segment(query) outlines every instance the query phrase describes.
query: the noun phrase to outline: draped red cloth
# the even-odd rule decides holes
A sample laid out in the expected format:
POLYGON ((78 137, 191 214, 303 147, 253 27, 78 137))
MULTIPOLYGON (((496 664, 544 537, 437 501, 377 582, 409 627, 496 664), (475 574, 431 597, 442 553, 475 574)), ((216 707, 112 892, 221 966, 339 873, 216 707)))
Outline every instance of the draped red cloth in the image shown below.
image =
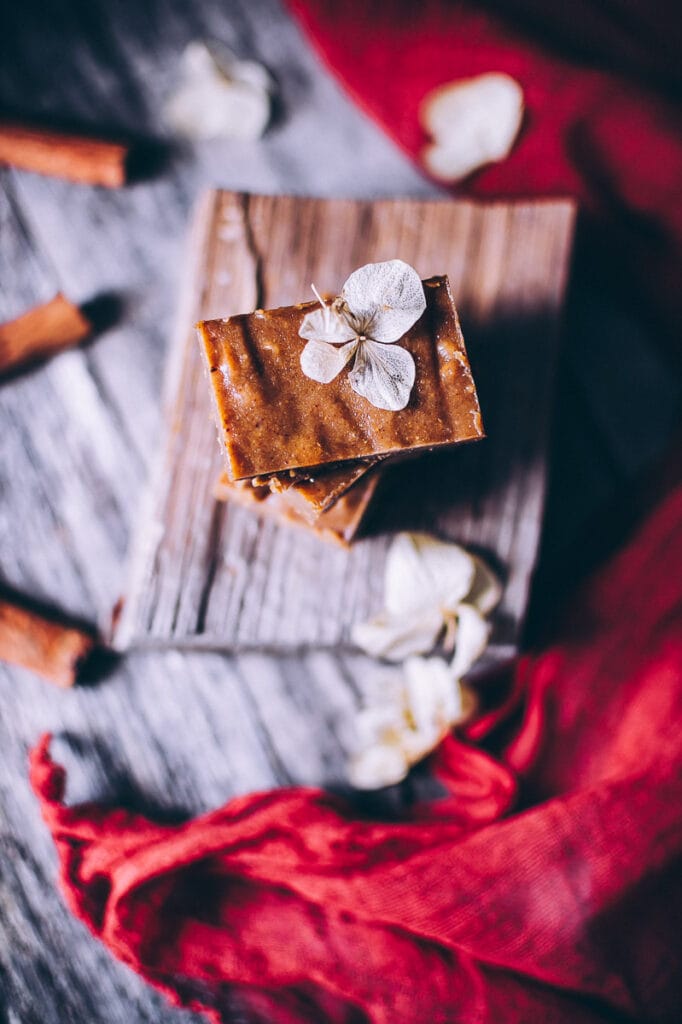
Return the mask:
POLYGON ((50 760, 48 736, 32 751, 31 778, 60 856, 62 889, 73 912, 121 959, 180 1004, 205 1010, 213 1021, 231 1021, 236 998, 249 1020, 288 1024, 506 1021, 513 1022, 677 1021, 682 1003, 682 526, 682 484, 673 488, 632 542, 582 595, 564 641, 543 654, 519 662, 506 703, 479 718, 459 736, 448 739, 432 759, 432 767, 451 791, 446 799, 416 808, 406 820, 380 822, 362 816, 349 802, 316 789, 286 789, 241 797, 212 813, 181 826, 163 826, 127 810, 63 805, 65 771, 50 760))
POLYGON ((287 0, 315 47, 357 102, 416 162, 427 140, 419 119, 419 107, 432 88, 492 71, 506 72, 523 87, 526 112, 519 138, 508 158, 482 170, 457 189, 481 197, 576 196, 599 224, 599 243, 609 240, 601 258, 611 263, 614 276, 626 275, 625 294, 635 289, 678 340, 677 327, 682 310, 682 121, 679 99, 682 88, 679 54, 682 48, 682 11, 676 0, 573 0, 569 3, 541 3, 537 0, 399 0, 376 4, 364 0, 287 0))

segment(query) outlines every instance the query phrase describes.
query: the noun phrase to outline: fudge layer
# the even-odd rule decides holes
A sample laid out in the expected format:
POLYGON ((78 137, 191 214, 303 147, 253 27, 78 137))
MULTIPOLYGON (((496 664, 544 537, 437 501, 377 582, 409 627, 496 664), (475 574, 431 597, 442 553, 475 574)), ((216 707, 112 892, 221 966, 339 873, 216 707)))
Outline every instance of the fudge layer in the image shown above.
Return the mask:
POLYGON ((294 486, 283 491, 301 510, 302 514, 318 514, 329 510, 352 488, 358 485, 373 467, 374 463, 351 463, 346 467, 333 469, 328 471, 322 470, 317 474, 299 482, 294 486))
POLYGON ((427 308, 417 323, 397 342, 412 353, 416 366, 416 380, 406 409, 394 412, 378 409, 351 389, 346 368, 329 384, 320 384, 305 376, 298 361, 305 342, 298 334, 304 315, 320 305, 315 302, 200 322, 197 326, 209 372, 229 479, 237 480, 353 460, 420 450, 474 440, 483 436, 479 403, 447 277, 436 277, 423 281, 427 308))
POLYGON ((224 473, 217 482, 214 491, 215 498, 222 501, 227 500, 252 509, 259 514, 288 524, 311 529, 322 539, 334 541, 348 546, 358 533, 380 482, 381 474, 380 469, 367 474, 340 497, 331 508, 311 518, 309 506, 294 495, 292 491, 274 493, 267 487, 255 487, 244 481, 230 481, 224 473))
POLYGON ((373 468, 379 460, 347 462, 339 467, 335 464, 321 467, 319 470, 302 472, 277 474, 250 478, 250 483, 257 488, 267 488, 274 493, 289 493, 295 495, 308 505, 312 515, 316 515, 327 509, 347 490, 373 468))

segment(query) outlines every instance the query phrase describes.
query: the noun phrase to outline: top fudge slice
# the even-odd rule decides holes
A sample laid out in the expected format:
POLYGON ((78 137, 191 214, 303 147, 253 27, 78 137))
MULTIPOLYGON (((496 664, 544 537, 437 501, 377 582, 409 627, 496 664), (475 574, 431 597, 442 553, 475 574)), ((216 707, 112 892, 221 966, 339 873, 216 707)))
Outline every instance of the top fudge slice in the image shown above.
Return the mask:
POLYGON ((304 315, 320 305, 315 302, 200 322, 197 326, 209 370, 229 478, 233 480, 351 460, 406 453, 478 439, 484 435, 477 395, 447 277, 434 277, 424 281, 426 311, 398 343, 413 353, 417 374, 407 407, 396 412, 379 409, 351 389, 347 372, 342 372, 329 384, 320 384, 305 376, 298 361, 305 342, 298 334, 304 315))

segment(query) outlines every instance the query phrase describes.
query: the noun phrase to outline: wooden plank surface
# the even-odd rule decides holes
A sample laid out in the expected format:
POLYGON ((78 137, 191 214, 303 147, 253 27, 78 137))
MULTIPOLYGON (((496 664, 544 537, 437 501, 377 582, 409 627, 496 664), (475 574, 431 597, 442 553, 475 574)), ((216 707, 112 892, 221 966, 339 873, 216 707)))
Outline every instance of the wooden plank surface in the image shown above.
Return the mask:
POLYGON ((493 634, 494 656, 507 657, 518 641, 539 541, 545 485, 545 458, 559 316, 567 276, 574 212, 570 202, 492 203, 392 200, 368 202, 254 195, 210 191, 198 209, 190 245, 185 287, 167 372, 166 412, 161 454, 135 540, 131 579, 116 646, 170 645, 228 650, 263 648, 281 651, 348 644, 350 626, 380 610, 382 569, 391 533, 400 528, 423 528, 483 551, 505 578, 505 591, 493 634), (196 320, 285 305, 307 298, 311 280, 324 292, 338 293, 349 272, 364 263, 400 257, 425 277, 446 272, 459 308, 481 402, 487 438, 478 444, 427 456, 390 470, 384 496, 379 498, 366 537, 346 552, 306 532, 258 518, 252 511, 212 499, 221 464, 208 385, 193 327, 196 320))

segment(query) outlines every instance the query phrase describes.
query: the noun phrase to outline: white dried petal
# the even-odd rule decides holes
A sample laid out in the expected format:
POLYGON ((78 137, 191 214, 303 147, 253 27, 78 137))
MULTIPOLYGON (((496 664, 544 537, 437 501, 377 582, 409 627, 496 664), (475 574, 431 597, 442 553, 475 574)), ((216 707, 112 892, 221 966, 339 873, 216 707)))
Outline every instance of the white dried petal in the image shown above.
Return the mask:
POLYGON ((315 310, 305 315, 298 333, 303 339, 334 344, 342 344, 354 340, 356 336, 356 332, 343 317, 335 313, 328 305, 315 310))
POLYGON ((458 685, 452 678, 447 665, 442 659, 411 658, 406 661, 400 681, 396 683, 396 677, 382 678, 383 693, 376 690, 373 703, 358 713, 356 720, 356 732, 359 750, 348 766, 350 779, 357 788, 378 788, 398 782, 406 775, 410 766, 420 760, 435 748, 461 713, 461 699, 458 685))
POLYGON ((404 408, 408 403, 416 372, 413 356, 405 349, 398 346, 392 347, 369 340, 359 343, 354 365, 349 374, 351 388, 376 407, 390 411, 398 411, 404 408))
POLYGON ((455 653, 449 669, 455 679, 460 679, 464 676, 483 653, 487 645, 490 632, 490 626, 477 609, 471 605, 462 603, 458 610, 458 617, 455 653))
POLYGON ((467 596, 467 603, 473 605, 482 615, 489 615, 500 602, 502 595, 502 585, 498 578, 484 561, 479 556, 473 556, 475 567, 475 576, 470 590, 467 596))
POLYGON ((403 751, 398 746, 387 744, 379 744, 368 748, 353 757, 349 762, 347 771, 349 781, 356 789, 373 790, 396 784, 403 780, 407 774, 410 766, 403 751))
POLYGON ((229 138, 256 139, 262 135, 270 118, 271 100, 271 81, 266 69, 252 61, 240 61, 226 51, 222 52, 219 64, 204 43, 192 42, 185 50, 181 59, 180 82, 165 106, 165 121, 177 132, 191 139, 200 140, 220 137, 229 138))
POLYGON ((384 613, 365 623, 358 623, 353 626, 351 635, 354 643, 370 656, 396 662, 402 661, 410 656, 427 653, 433 649, 443 625, 442 615, 437 605, 412 611, 406 616, 395 617, 388 613, 384 613))
POLYGON ((442 658, 418 658, 414 657, 407 660, 403 668, 408 705, 416 731, 426 737, 443 735, 462 717, 462 701, 459 683, 452 675, 450 668, 442 658))
POLYGON ((261 90, 270 94, 274 86, 272 78, 264 66, 252 60, 239 60, 232 54, 224 50, 217 54, 216 62, 218 66, 228 78, 261 90))
MULTIPOLYGON (((349 780, 358 788, 371 789, 397 783, 406 775, 410 767, 432 752, 454 725, 466 716, 463 692, 459 682, 453 679, 449 666, 440 658, 423 659, 414 657, 404 663, 402 684, 397 687, 387 680, 382 704, 376 703, 358 713, 356 721, 359 751, 349 764, 349 780)), ((377 693, 375 702, 382 699, 377 693)))
POLYGON ((390 615, 403 619, 416 611, 427 608, 438 609, 442 623, 444 609, 453 611, 468 594, 475 577, 475 564, 471 555, 458 545, 438 540, 426 533, 414 532, 403 532, 396 536, 388 552, 385 569, 385 605, 390 615))
POLYGON ((401 750, 409 766, 415 765, 421 761, 437 747, 444 737, 444 733, 439 730, 408 731, 403 736, 401 750))
POLYGON ((522 88, 515 80, 506 74, 494 72, 442 86, 428 94, 423 103, 420 114, 422 125, 433 138, 433 143, 422 152, 422 160, 429 173, 443 181, 458 181, 484 165, 504 159, 510 151, 518 134, 523 117, 524 105, 522 88))
POLYGON ((404 728, 405 722, 402 706, 403 702, 401 695, 393 695, 388 691, 384 696, 383 702, 378 700, 364 708, 357 714, 355 722, 355 730, 358 743, 361 749, 381 743, 397 740, 404 728))
POLYGON ((362 324, 366 335, 376 342, 391 343, 402 337, 420 317, 426 308, 426 303, 423 286, 418 273, 401 259, 365 265, 352 273, 342 289, 342 297, 357 322, 362 324))
POLYGON ((353 341, 339 347, 320 341, 310 340, 302 351, 300 357, 300 364, 304 374, 314 381, 324 384, 331 382, 344 367, 355 351, 357 343, 353 341))

